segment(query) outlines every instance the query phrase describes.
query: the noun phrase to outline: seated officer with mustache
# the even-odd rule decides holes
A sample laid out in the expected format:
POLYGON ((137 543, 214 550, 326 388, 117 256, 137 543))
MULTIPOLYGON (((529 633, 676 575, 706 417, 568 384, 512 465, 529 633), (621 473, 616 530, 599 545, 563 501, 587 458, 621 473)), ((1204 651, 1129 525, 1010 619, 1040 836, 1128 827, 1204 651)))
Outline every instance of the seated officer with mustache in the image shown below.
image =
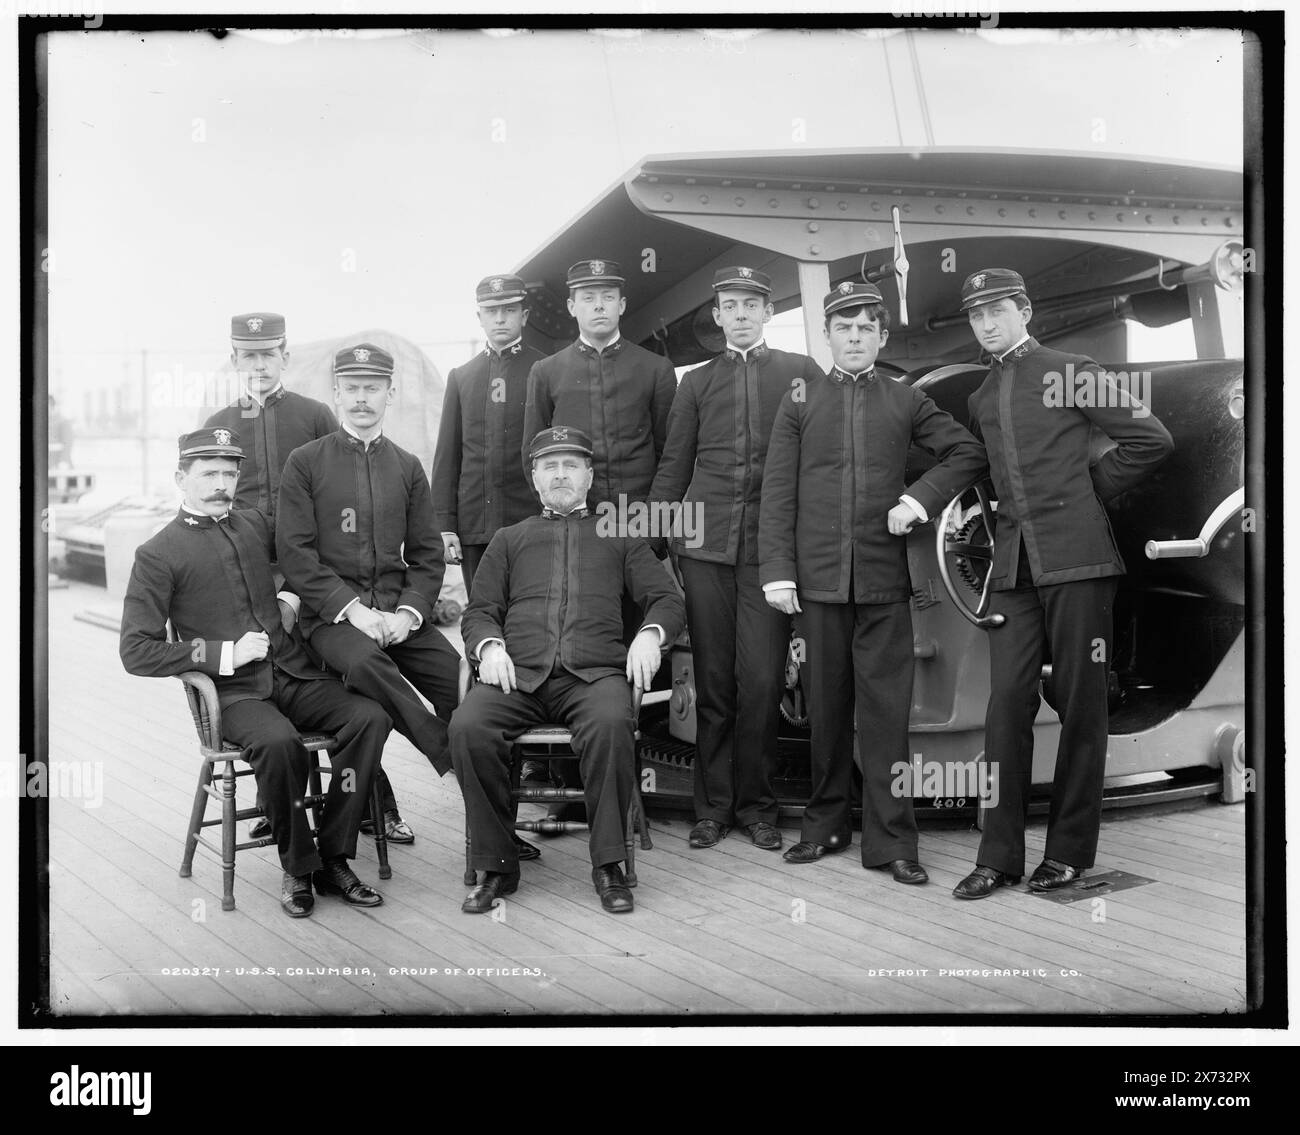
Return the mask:
POLYGON ((219 697, 223 739, 245 747, 284 869, 281 908, 294 919, 311 915, 316 893, 341 895, 347 904, 378 906, 383 898, 359 880, 347 863, 355 854, 358 828, 369 802, 371 783, 392 723, 379 704, 344 689, 336 677, 319 667, 283 628, 270 565, 274 548, 270 520, 257 509, 231 511, 243 454, 235 431, 205 428, 181 437, 176 482, 185 497, 177 518, 138 548, 125 597, 119 651, 126 671, 141 676, 172 676, 195 669, 212 677, 219 697), (309 755, 299 739, 299 730, 319 730, 336 734, 339 744, 330 754, 332 773, 315 843, 309 815, 300 802, 307 786, 309 755), (165 626, 169 618, 180 641, 168 642, 165 626))
POLYGON ((556 427, 538 432, 531 446, 533 482, 544 507, 541 515, 497 531, 485 551, 461 628, 468 656, 479 661, 479 683, 471 689, 449 726, 452 756, 465 801, 471 865, 480 875, 461 908, 467 913, 487 913, 496 897, 514 892, 519 882, 518 853, 512 838, 514 810, 509 792, 513 739, 537 724, 556 720, 571 730, 584 781, 593 882, 606 912, 631 912, 634 903, 620 864, 625 860, 624 826, 635 774, 635 742, 629 681, 647 690, 660 664, 662 647, 680 632, 686 613, 672 582, 644 540, 601 533, 600 519, 586 508, 592 477, 592 440, 578 428, 556 427), (622 604, 625 593, 647 613, 629 648, 623 645, 622 604))
POLYGON ((444 575, 443 546, 435 525, 429 484, 419 459, 383 436, 383 419, 393 399, 394 358, 380 347, 365 343, 339 350, 334 360, 335 394, 341 429, 293 451, 282 474, 276 532, 279 562, 288 583, 302 598, 301 629, 309 647, 352 688, 381 703, 396 726, 443 776, 450 768, 445 723, 457 701, 459 654, 430 621, 444 575), (416 690, 435 706, 437 715, 428 711, 416 690))

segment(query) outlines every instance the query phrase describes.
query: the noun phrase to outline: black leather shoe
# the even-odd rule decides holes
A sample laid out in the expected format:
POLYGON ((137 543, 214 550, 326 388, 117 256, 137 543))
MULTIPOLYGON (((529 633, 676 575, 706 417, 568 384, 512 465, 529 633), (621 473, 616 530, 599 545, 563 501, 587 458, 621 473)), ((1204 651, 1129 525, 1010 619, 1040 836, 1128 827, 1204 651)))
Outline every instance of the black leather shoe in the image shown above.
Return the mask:
POLYGON ((334 859, 324 863, 322 869, 313 874, 312 881, 318 894, 338 895, 349 905, 367 907, 374 907, 382 904, 383 900, 379 893, 361 881, 348 865, 346 859, 334 859))
POLYGON ((772 825, 762 821, 747 825, 745 829, 755 846, 767 850, 776 850, 782 846, 783 840, 781 832, 772 825))
MULTIPOLYGON (((399 812, 395 809, 389 809, 384 812, 385 836, 388 843, 407 845, 415 843, 415 836, 411 828, 401 817, 399 812)), ((362 834, 374 835, 374 824, 368 816, 362 822, 359 829, 362 834)))
POLYGON ((1029 890, 1041 893, 1066 886, 1083 876, 1085 869, 1075 867, 1050 858, 1045 858, 1033 872, 1027 884, 1029 890))
POLYGON ((833 846, 819 844, 807 841, 799 841, 784 853, 783 860, 790 863, 808 863, 813 862, 829 854, 841 852, 847 849, 850 841, 846 840, 841 844, 833 846))
POLYGON ((728 826, 711 819, 704 819, 697 822, 693 827, 689 835, 689 846, 693 848, 703 848, 712 847, 725 838, 729 830, 728 826))
POLYGON ((302 918, 310 916, 314 907, 311 875, 294 876, 286 872, 282 878, 281 908, 290 918, 302 918))
POLYGON ((593 868, 592 875, 594 885, 604 910, 611 913, 627 913, 632 911, 634 907, 633 897, 621 867, 617 862, 593 868))
POLYGON ((250 839, 256 840, 271 837, 272 835, 272 830, 270 822, 267 817, 263 816, 256 819, 250 826, 248 834, 250 839))
POLYGON ((954 888, 953 895, 960 899, 981 899, 989 896, 998 888, 1017 885, 1022 880, 1020 875, 1010 875, 987 866, 978 866, 954 888))
POLYGON ((520 877, 519 871, 508 873, 482 872, 480 882, 471 890, 462 904, 462 912, 474 914, 489 913, 498 897, 514 893, 517 889, 520 877))
POLYGON ((515 834, 512 834, 512 841, 516 850, 518 860, 523 861, 535 860, 541 857, 541 851, 534 845, 515 834))
POLYGON ((874 869, 892 871, 893 877, 895 881, 906 884, 923 884, 928 883, 929 879, 928 873, 918 861, 906 859, 897 859, 884 864, 875 865, 874 869))
POLYGON ((549 786, 551 782, 549 764, 543 761, 531 760, 524 760, 521 765, 520 780, 522 784, 537 786, 549 786))

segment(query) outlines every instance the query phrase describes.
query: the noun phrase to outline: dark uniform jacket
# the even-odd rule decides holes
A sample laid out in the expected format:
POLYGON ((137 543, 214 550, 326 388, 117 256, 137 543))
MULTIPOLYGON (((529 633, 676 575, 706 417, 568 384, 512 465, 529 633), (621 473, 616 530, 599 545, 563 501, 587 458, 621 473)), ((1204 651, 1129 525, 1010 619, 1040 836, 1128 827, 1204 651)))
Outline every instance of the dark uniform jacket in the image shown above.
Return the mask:
POLYGON ((529 378, 522 451, 524 469, 531 470, 527 443, 541 430, 552 425, 576 427, 588 433, 593 441, 594 479, 587 498, 593 507, 606 500, 617 506, 620 493, 630 501, 645 501, 666 441, 669 412, 676 389, 675 373, 669 361, 622 338, 599 353, 580 340, 534 365, 529 378))
POLYGON ((241 700, 270 698, 273 690, 273 667, 301 680, 333 677, 314 664, 298 642, 283 632, 270 564, 274 548, 271 521, 258 510, 233 511, 219 522, 182 511, 173 521, 138 548, 124 600, 119 652, 126 671, 141 676, 172 676, 194 669, 213 678, 222 708, 241 700), (266 659, 245 664, 226 677, 219 674, 223 641, 236 642, 248 631, 266 631, 271 645, 266 659), (167 642, 166 623, 170 617, 178 642, 167 642))
POLYGON ((668 438, 649 497, 656 502, 684 501, 693 506, 693 520, 698 526, 693 548, 682 533, 669 540, 672 550, 688 558, 724 564, 757 564, 760 499, 769 438, 780 401, 800 379, 805 386, 823 376, 816 363, 806 356, 762 347, 751 348, 746 362, 731 349, 683 377, 670 413, 668 438))
POLYGON ((819 602, 848 602, 851 577, 854 603, 895 603, 910 597, 905 538, 889 534, 886 515, 904 492, 916 500, 932 519, 956 495, 985 474, 988 464, 983 446, 919 389, 873 373, 853 380, 835 368, 808 385, 801 401, 795 391, 785 396, 778 411, 769 443, 761 506, 759 542, 761 583, 794 580, 802 597, 819 602), (909 447, 914 444, 932 453, 940 462, 908 486, 904 479, 909 447))
POLYGON ((282 479, 276 538, 280 566, 290 587, 302 597, 301 632, 307 637, 322 623, 332 623, 353 598, 380 611, 391 612, 403 605, 412 607, 427 622, 440 592, 444 571, 442 540, 434 523, 429 484, 419 459, 380 434, 367 447, 342 428, 295 451, 286 464, 282 479))
POLYGON ((432 472, 432 487, 435 524, 440 532, 455 532, 465 544, 486 544, 498 529, 538 513, 539 503, 529 476, 522 472, 516 459, 524 444, 524 414, 529 372, 533 364, 546 356, 521 342, 499 353, 489 346, 466 365, 453 369, 448 375, 432 472))
POLYGON ((1068 379, 1067 364, 1073 364, 1073 374, 1097 376, 1102 369, 1089 358, 1044 348, 1031 337, 1011 352, 1002 364, 994 362, 986 379, 968 400, 973 430, 985 440, 998 504, 991 590, 1015 588, 1022 541, 1026 548, 1035 586, 1124 574, 1125 569, 1103 504, 1139 483, 1172 453, 1173 441, 1165 427, 1138 402, 1111 388, 1104 407, 1050 404, 1049 387, 1068 379), (1098 429, 1117 443, 1090 467, 1092 443, 1098 429))
POLYGON ((680 633, 685 621, 685 607, 664 568, 644 541, 600 534, 600 517, 590 512, 585 516, 548 519, 539 515, 497 532, 485 551, 461 628, 468 658, 478 658, 478 647, 488 638, 502 639, 512 660, 519 689, 532 693, 550 676, 556 664, 586 682, 625 673, 627 650, 623 640, 622 596, 625 588, 645 613, 642 625, 659 624, 670 642, 680 633))
POLYGON ((237 433, 245 456, 241 466, 233 509, 258 508, 274 519, 277 504, 281 471, 290 453, 300 446, 338 430, 337 421, 328 407, 319 401, 288 391, 282 388, 268 397, 262 407, 245 393, 235 402, 211 415, 204 427, 230 429, 237 433))

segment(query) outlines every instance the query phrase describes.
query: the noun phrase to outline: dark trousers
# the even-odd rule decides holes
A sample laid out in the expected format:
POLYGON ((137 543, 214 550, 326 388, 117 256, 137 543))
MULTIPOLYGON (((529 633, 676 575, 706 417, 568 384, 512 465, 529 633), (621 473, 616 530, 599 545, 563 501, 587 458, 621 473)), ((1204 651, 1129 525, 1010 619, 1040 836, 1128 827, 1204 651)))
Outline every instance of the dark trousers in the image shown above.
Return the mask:
POLYGON ((886 604, 826 603, 803 601, 802 629, 807 637, 807 685, 811 726, 812 791, 803 819, 801 839, 830 846, 843 846, 851 837, 852 750, 855 707, 863 783, 862 862, 874 867, 894 859, 917 859, 918 835, 911 797, 894 791, 900 766, 908 766, 908 731, 914 664, 910 606, 907 601, 886 604))
POLYGON ((459 656, 454 647, 427 620, 402 643, 384 648, 347 622, 317 627, 311 635, 310 645, 327 666, 340 674, 346 686, 376 701, 387 711, 396 729, 416 746, 443 776, 451 767, 447 744, 447 722, 457 703, 459 656), (414 690, 425 696, 434 706, 437 716, 429 712, 414 690))
POLYGON ((470 545, 462 543, 462 561, 461 566, 467 594, 467 599, 472 593, 472 585, 474 576, 486 550, 487 544, 478 544, 470 545))
POLYGON ((635 747, 630 688, 623 676, 609 676, 587 683, 567 673, 549 677, 533 694, 515 690, 507 694, 498 687, 481 683, 471 689, 451 722, 450 739, 453 762, 464 798, 470 843, 470 865, 476 870, 511 873, 519 868, 513 838, 514 805, 509 795, 512 741, 531 727, 551 721, 572 730, 574 751, 579 755, 590 835, 590 857, 594 866, 624 861, 626 854, 624 828, 635 776, 635 747))
POLYGON ((770 783, 776 760, 779 711, 790 632, 790 618, 770 606, 763 596, 756 565, 720 564, 680 557, 679 566, 683 579, 695 677, 697 734, 694 780, 695 818, 745 826, 758 822, 776 823, 779 807, 770 783))
POLYGON ((372 780, 393 723, 378 703, 348 691, 335 680, 297 680, 276 669, 272 697, 266 700, 246 699, 227 706, 222 713, 223 738, 248 749, 260 801, 270 823, 284 872, 303 875, 321 867, 321 860, 339 856, 355 858, 358 826, 368 811, 372 780), (301 730, 335 733, 339 744, 329 755, 332 770, 315 843, 311 836, 311 817, 302 805, 311 757, 298 738, 301 730))
POLYGON ((990 611, 1006 616, 1004 625, 988 629, 991 692, 986 714, 985 761, 995 763, 997 802, 986 809, 977 863, 1014 875, 1023 874, 1025 863, 1025 828, 1029 809, 1034 740, 1033 723, 1040 704, 1040 680, 1045 648, 1050 650, 1053 668, 1051 686, 1062 725, 1054 773, 1045 856, 1083 869, 1094 864, 1099 831, 1108 736, 1107 684, 1112 635, 1112 612, 1117 580, 1110 577, 995 593, 990 611))

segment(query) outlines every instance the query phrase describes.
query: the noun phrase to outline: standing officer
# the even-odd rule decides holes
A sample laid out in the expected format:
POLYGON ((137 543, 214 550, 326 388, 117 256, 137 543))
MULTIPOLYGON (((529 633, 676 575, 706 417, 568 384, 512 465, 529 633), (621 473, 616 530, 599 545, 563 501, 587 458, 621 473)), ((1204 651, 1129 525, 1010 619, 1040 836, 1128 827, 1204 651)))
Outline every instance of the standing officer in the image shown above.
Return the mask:
POLYGON ((876 374, 873 363, 888 337, 889 314, 873 284, 844 282, 824 299, 825 332, 834 362, 830 374, 784 396, 773 427, 763 487, 759 540, 760 576, 768 602, 787 615, 803 611, 810 695, 812 792, 804 813, 801 840, 784 854, 786 862, 807 863, 850 846, 852 751, 855 706, 863 783, 862 863, 890 871, 899 883, 920 884, 929 880, 918 860, 918 833, 911 799, 891 791, 899 765, 906 768, 914 660, 906 534, 916 522, 924 522, 987 470, 983 446, 919 389, 876 374), (940 462, 905 487, 906 457, 912 444, 931 452, 940 462))
POLYGON ((512 740, 539 723, 558 719, 571 729, 583 774, 593 883, 606 912, 625 913, 634 907, 621 865, 626 855, 624 827, 635 778, 635 743, 629 682, 645 691, 659 668, 662 648, 681 631, 685 610, 670 578, 643 540, 602 534, 598 518, 587 509, 587 493, 592 482, 592 439, 576 428, 556 427, 541 431, 532 442, 533 480, 544 507, 542 514, 497 532, 487 548, 462 628, 468 655, 479 660, 479 683, 470 690, 451 723, 451 751, 465 801, 471 866, 482 875, 461 906, 466 913, 487 913, 496 897, 514 892, 520 880, 510 790, 512 740), (625 590, 646 610, 645 620, 629 647, 623 647, 622 598, 625 590))
MULTIPOLYGON (((249 449, 242 463, 233 508, 261 510, 274 522, 281 472, 290 451, 339 428, 332 412, 321 402, 284 389, 281 373, 289 367, 285 317, 279 313, 255 312, 231 317, 231 360, 240 381, 241 393, 235 402, 209 416, 204 426, 239 432, 249 449)), ((250 825, 249 836, 256 839, 271 834, 268 821, 264 816, 250 825)))
POLYGON ((267 312, 233 316, 231 323, 232 362, 241 382, 241 393, 235 402, 209 416, 204 426, 239 431, 247 451, 240 473, 235 509, 258 508, 274 521, 282 469, 290 453, 299 446, 334 432, 338 427, 333 414, 322 402, 285 390, 281 374, 290 364, 284 315, 267 312))
MULTIPOLYGON (((530 372, 524 423, 523 467, 531 471, 531 457, 526 447, 537 432, 554 424, 580 429, 592 439, 594 473, 590 496, 594 508, 612 508, 616 519, 631 503, 647 499, 666 440, 668 416, 676 390, 676 377, 670 361, 622 338, 619 325, 627 306, 621 265, 608 259, 578 261, 567 270, 568 309, 580 329, 576 342, 535 364, 530 372)), ((626 593, 623 599, 624 642, 630 643, 643 617, 626 593)), ((553 818, 570 816, 579 810, 561 805, 550 809, 553 818)))
POLYGON ((765 458, 772 424, 782 397, 800 383, 806 386, 822 376, 810 357, 769 349, 763 341, 763 328, 773 315, 770 276, 748 266, 722 268, 715 273, 713 319, 727 337, 725 353, 684 376, 670 414, 668 439, 650 495, 652 501, 678 503, 690 513, 695 540, 676 532, 671 542, 684 584, 697 690, 698 735, 694 777, 695 824, 689 836, 690 847, 711 847, 726 835, 730 824, 743 826, 756 846, 774 850, 782 845, 771 775, 776 756, 779 705, 790 633, 790 616, 766 604, 758 575, 758 531, 765 458))
POLYGON ((346 862, 355 856, 357 833, 391 722, 377 703, 344 689, 337 679, 317 666, 294 638, 284 633, 270 566, 275 543, 269 519, 257 510, 232 511, 243 453, 237 433, 218 426, 181 436, 176 481, 185 499, 175 520, 138 548, 125 597, 119 650, 126 671, 143 676, 173 676, 192 669, 212 677, 219 697, 223 738, 245 748, 283 865, 282 908, 291 918, 310 916, 316 893, 341 895, 347 904, 377 906, 383 898, 359 880, 346 862), (315 843, 308 813, 300 803, 307 786, 310 756, 299 738, 299 730, 322 730, 336 735, 339 744, 330 752, 333 770, 315 843), (169 643, 165 627, 169 618, 179 640, 169 643))
MULTIPOLYGON (((619 320, 626 310, 625 281, 617 261, 594 259, 577 262, 567 271, 568 309, 579 325, 579 340, 557 353, 534 364, 530 373, 523 436, 530 440, 541 430, 555 423, 581 429, 592 438, 594 474, 591 496, 593 504, 608 502, 615 507, 646 500, 666 441, 668 417, 677 385, 670 361, 620 337, 619 320)), ((526 446, 523 453, 524 468, 531 468, 526 446)))
POLYGON ((1169 433, 1141 402, 1120 391, 1093 360, 1043 347, 1027 333, 1032 310, 1022 277, 1010 269, 986 269, 968 276, 962 287, 962 309, 968 312, 973 335, 994 359, 984 383, 968 399, 972 425, 985 441, 998 501, 995 554, 991 570, 992 612, 1004 615, 1004 625, 988 629, 991 689, 986 717, 985 760, 997 766, 998 799, 986 810, 976 869, 953 890, 956 898, 981 899, 1023 875, 1034 741, 1033 733, 1045 649, 1052 660, 1052 688, 1061 721, 1044 860, 1029 879, 1030 890, 1047 891, 1070 884, 1094 863, 1099 832, 1108 731, 1108 686, 1114 593, 1124 569, 1103 504, 1138 484, 1167 458, 1174 447, 1169 433), (1066 382, 1072 367, 1074 383, 1091 383, 1087 405, 1062 405, 1049 388, 1066 382), (1092 464, 1090 436, 1097 428, 1117 444, 1092 464))
POLYGON ((523 281, 515 275, 485 277, 476 287, 477 317, 488 343, 477 357, 448 374, 432 474, 435 522, 441 531, 446 562, 462 565, 467 592, 472 588, 474 573, 493 534, 501 528, 537 514, 537 498, 516 458, 524 442, 524 409, 530 368, 546 356, 522 342, 522 331, 528 320, 527 293, 523 281))
MULTIPOLYGON (((419 458, 392 443, 382 432, 383 419, 393 398, 394 357, 376 345, 364 343, 339 350, 334 360, 335 396, 342 424, 337 432, 301 447, 290 456, 282 477, 276 539, 285 578, 303 599, 301 630, 311 648, 353 688, 379 702, 392 717, 395 727, 425 754, 441 776, 450 768, 445 723, 457 703, 459 654, 429 620, 444 577, 443 548, 434 523, 429 485, 419 458), (427 711, 416 690, 434 705, 437 716, 427 711)), ((386 828, 409 844, 413 839, 390 797, 384 801, 386 828)))

